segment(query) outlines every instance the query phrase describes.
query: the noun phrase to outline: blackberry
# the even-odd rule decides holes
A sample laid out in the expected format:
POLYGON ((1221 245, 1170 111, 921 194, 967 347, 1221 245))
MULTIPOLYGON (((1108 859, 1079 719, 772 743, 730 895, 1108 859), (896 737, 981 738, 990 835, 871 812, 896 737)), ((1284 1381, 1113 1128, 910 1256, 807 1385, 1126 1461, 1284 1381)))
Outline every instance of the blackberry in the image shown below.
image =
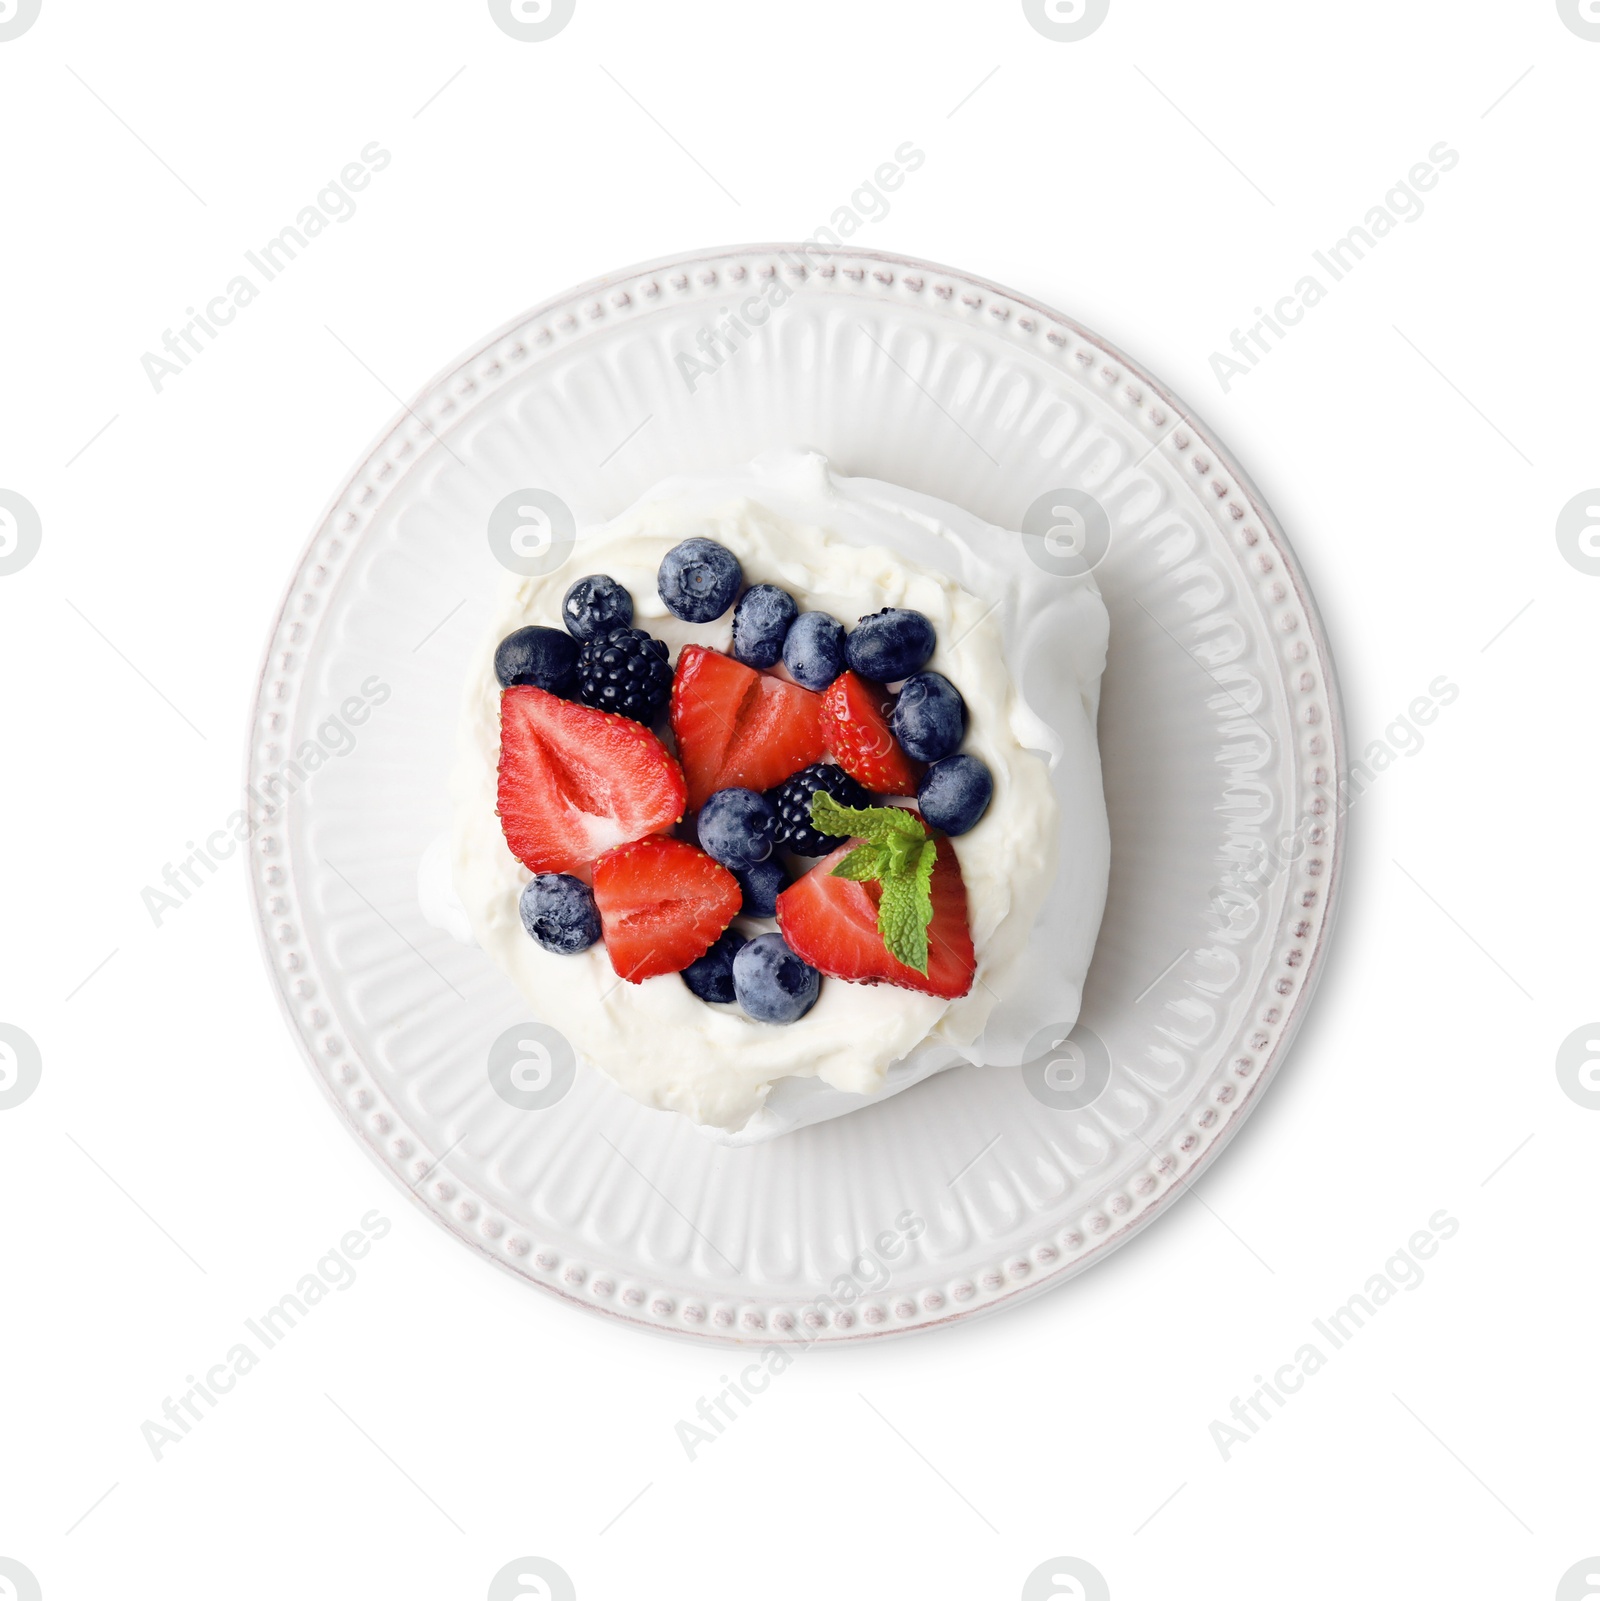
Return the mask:
POLYGON ((615 628, 584 643, 576 660, 577 698, 586 705, 622 715, 647 725, 654 721, 665 706, 673 680, 666 643, 634 628, 615 628))
POLYGON ((818 790, 827 790, 842 806, 865 807, 875 803, 863 786, 836 764, 816 763, 801 770, 766 794, 777 816, 774 846, 802 855, 817 856, 826 854, 844 842, 843 837, 826 835, 817 830, 810 822, 811 797, 818 790))

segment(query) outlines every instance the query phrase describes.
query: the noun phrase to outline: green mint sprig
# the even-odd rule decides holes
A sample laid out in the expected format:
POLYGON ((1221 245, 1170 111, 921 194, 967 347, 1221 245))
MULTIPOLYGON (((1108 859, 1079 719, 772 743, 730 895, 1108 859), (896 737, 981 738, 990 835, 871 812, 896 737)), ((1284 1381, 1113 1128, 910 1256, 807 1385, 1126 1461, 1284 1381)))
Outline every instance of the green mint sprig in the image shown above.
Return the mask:
POLYGON ((874 880, 881 884, 877 928, 890 954, 903 964, 926 977, 928 954, 927 930, 932 920, 931 879, 936 860, 936 845, 919 819, 904 809, 889 806, 860 808, 843 806, 828 792, 818 789, 811 797, 810 818, 814 828, 827 835, 860 838, 862 842, 833 868, 832 875, 858 882, 874 880))

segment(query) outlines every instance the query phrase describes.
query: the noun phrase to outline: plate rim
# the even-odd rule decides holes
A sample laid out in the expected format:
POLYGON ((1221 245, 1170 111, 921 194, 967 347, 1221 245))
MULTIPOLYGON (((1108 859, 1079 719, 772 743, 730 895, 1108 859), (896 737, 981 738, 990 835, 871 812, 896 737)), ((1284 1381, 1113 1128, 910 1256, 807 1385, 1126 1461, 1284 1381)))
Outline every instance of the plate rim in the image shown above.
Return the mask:
MULTIPOLYGON (((433 373, 375 434, 319 512, 289 571, 267 629, 253 689, 243 754, 241 796, 249 816, 267 687, 288 609, 334 517, 385 445, 410 422, 423 421, 417 406, 513 333, 626 282, 652 273, 703 268, 750 256, 799 257, 805 264, 853 262, 934 275, 1028 310, 1094 348, 1158 397, 1233 480, 1291 582, 1322 675, 1335 803, 1326 847, 1325 908, 1278 1037, 1223 1120, 1225 1124, 1174 1182, 1068 1263, 1028 1274, 1026 1280, 982 1299, 898 1324, 804 1333, 803 1321, 787 1331, 765 1322, 753 1332, 671 1324, 581 1296, 498 1252, 409 1184, 358 1116, 338 1097, 289 1001, 286 982, 270 944, 262 874, 254 851, 249 881, 252 921, 270 989, 307 1070, 341 1122, 374 1164, 440 1229, 515 1280, 582 1311, 678 1341, 748 1349, 756 1345, 806 1349, 906 1338, 983 1318, 1053 1290, 1106 1259, 1170 1210, 1234 1140, 1291 1053, 1321 984, 1343 897, 1348 818, 1337 788, 1345 768, 1346 734, 1340 681, 1327 629, 1295 549, 1259 487, 1196 408, 1115 344, 1052 305, 971 271, 903 253, 845 245, 823 248, 808 241, 733 243, 663 256, 611 270, 554 294, 501 324, 433 373)), ((441 436, 424 421, 434 442, 441 436)))

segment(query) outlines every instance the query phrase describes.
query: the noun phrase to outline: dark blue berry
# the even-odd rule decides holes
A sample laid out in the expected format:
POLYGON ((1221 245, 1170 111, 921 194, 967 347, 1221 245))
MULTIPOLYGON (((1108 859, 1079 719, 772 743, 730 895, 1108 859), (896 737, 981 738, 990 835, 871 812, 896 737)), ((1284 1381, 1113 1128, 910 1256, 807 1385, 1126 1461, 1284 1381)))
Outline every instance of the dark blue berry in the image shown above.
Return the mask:
POLYGON ((579 579, 566 592, 562 606, 562 617, 568 631, 578 641, 587 641, 616 629, 631 626, 634 614, 632 598, 628 591, 608 575, 598 574, 579 579))
POLYGON ((658 592, 670 611, 680 619, 693 623, 707 623, 721 617, 734 602, 742 582, 742 570, 736 557, 723 545, 704 537, 695 537, 680 542, 666 553, 658 568, 658 592))
POLYGON ((918 761, 935 762, 950 755, 958 748, 965 733, 967 713, 964 701, 958 690, 943 675, 933 672, 918 672, 903 683, 890 720, 892 732, 906 754, 918 761))
POLYGON ((911 609, 885 608, 861 618, 846 640, 846 659, 851 670, 868 679, 885 683, 905 679, 920 669, 932 655, 935 645, 935 630, 926 616, 911 609))
POLYGON ((739 1005, 755 1020, 782 1025, 795 1021, 812 1008, 820 991, 820 974, 792 952, 780 934, 768 933, 749 942, 734 956, 733 981, 739 1005))
POLYGON ((519 913, 527 933, 545 949, 564 954, 573 954, 589 948, 602 936, 601 920, 590 888, 572 875, 557 873, 535 875, 522 890, 519 900, 519 913))
POLYGON ((738 872, 736 877, 744 894, 740 914, 750 917, 769 918, 775 916, 777 896, 788 886, 788 877, 782 865, 773 857, 738 872))
POLYGON ((785 639, 782 653, 785 666, 796 681, 804 687, 816 691, 825 690, 844 669, 845 634, 842 625, 829 614, 821 612, 803 612, 792 625, 785 639))
POLYGON ((867 807, 875 804, 873 798, 857 780, 835 764, 817 763, 800 770, 766 794, 778 818, 773 845, 804 855, 817 856, 826 854, 844 842, 843 838, 827 835, 816 829, 810 821, 811 798, 817 790, 825 790, 844 807, 867 807))
POLYGON ((949 757, 929 767, 918 788, 918 806, 926 822, 949 835, 960 835, 971 829, 985 813, 993 794, 993 779, 985 763, 973 756, 964 754, 949 757))
POLYGON ((567 696, 573 686, 578 649, 577 641, 561 630, 540 626, 528 626, 516 630, 502 640, 495 651, 494 664, 496 676, 501 686, 530 685, 560 696, 567 696))
POLYGON ((736 994, 732 971, 735 957, 746 942, 743 935, 731 928, 725 930, 701 957, 682 970, 681 976, 688 987, 696 996, 706 1002, 730 1004, 736 1000, 736 994))
POLYGON ((659 715, 669 698, 673 678, 666 643, 638 629, 622 627, 584 642, 579 651, 576 668, 576 697, 586 705, 623 715, 648 726, 659 715))
POLYGON ((762 794, 747 788, 731 787, 713 793, 700 811, 697 822, 698 839, 703 849, 723 866, 738 872, 764 861, 772 854, 776 820, 773 808, 762 794))
POLYGON ((795 601, 787 592, 770 584, 759 584, 749 588, 740 599, 733 617, 731 650, 734 657, 749 666, 760 669, 773 667, 782 655, 785 638, 799 611, 795 601))

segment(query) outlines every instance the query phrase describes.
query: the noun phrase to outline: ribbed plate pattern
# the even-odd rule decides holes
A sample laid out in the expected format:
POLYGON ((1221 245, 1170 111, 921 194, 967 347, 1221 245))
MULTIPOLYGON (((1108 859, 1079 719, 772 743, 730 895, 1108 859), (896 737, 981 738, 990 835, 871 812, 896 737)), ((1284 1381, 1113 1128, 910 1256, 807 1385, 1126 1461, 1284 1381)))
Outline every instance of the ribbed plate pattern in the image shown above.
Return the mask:
POLYGON ((367 1149, 437 1220, 503 1267, 576 1303, 662 1330, 741 1340, 869 1338, 977 1314, 1071 1276, 1153 1217, 1237 1126, 1284 1054, 1317 973, 1338 879, 1340 722, 1332 667, 1309 593, 1272 515, 1200 425, 1148 376, 1072 321, 992 285, 925 263, 858 252, 769 247, 722 252, 627 272, 562 297, 499 333, 429 386, 377 442, 323 518, 290 585, 265 662, 251 739, 248 780, 259 792, 306 744, 348 745, 327 720, 343 717, 355 744, 305 776, 258 836, 251 876, 265 949, 290 1023, 330 1099, 367 1149), (487 1046, 525 1014, 515 991, 486 958, 427 927, 415 906, 417 857, 443 827, 460 689, 498 571, 484 534, 491 507, 519 487, 551 488, 583 522, 611 517, 662 477, 734 464, 785 443, 818 446, 845 472, 908 484, 1011 528, 1044 490, 1074 485, 1096 495, 1112 519, 1111 551, 1097 570, 1113 629, 1099 724, 1113 843, 1109 901, 1081 1018, 1110 1048, 1112 1082, 1089 1109, 1056 1112, 1033 1098, 1016 1068, 957 1068, 877 1107, 750 1149, 723 1149, 587 1074, 549 1111, 516 1112, 489 1086, 487 1046), (676 359, 774 280, 789 292, 780 314, 691 391, 676 359), (906 1213, 922 1224, 913 1243, 887 1250, 906 1213))

